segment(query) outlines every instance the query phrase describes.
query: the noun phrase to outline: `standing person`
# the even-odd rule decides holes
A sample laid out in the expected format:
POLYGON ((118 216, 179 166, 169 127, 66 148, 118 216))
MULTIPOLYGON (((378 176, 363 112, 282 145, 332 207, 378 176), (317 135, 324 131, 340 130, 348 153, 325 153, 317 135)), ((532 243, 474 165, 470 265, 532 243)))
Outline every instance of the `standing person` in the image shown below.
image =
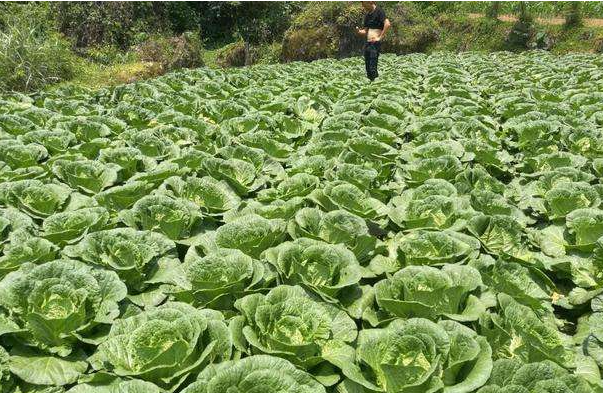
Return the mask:
POLYGON ((385 35, 391 24, 389 20, 382 9, 376 5, 375 1, 362 1, 362 6, 367 13, 364 18, 363 28, 356 27, 357 33, 362 36, 366 36, 366 41, 364 47, 364 54, 367 77, 372 81, 378 77, 378 59, 381 48, 381 41, 385 35))

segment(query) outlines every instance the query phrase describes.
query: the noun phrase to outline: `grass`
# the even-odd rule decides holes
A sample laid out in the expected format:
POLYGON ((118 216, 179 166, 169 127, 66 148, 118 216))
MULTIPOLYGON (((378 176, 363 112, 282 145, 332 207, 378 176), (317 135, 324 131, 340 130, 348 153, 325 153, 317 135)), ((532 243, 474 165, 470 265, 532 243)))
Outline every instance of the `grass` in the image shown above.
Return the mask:
POLYGON ((603 39, 603 27, 591 28, 593 27, 579 27, 571 29, 564 29, 563 26, 551 26, 550 32, 554 34, 556 43, 552 50, 553 53, 584 52, 591 52, 596 41, 603 39))
MULTIPOLYGON (((156 63, 140 61, 133 56, 129 56, 125 61, 118 61, 107 65, 88 60, 83 58, 79 58, 77 63, 75 75, 73 79, 49 87, 54 88, 71 84, 92 89, 96 89, 129 83, 154 77, 160 75, 159 67, 156 63)), ((202 54, 202 59, 205 65, 212 68, 218 68, 216 58, 222 46, 210 49, 205 49, 202 54)))
POLYGON ((219 39, 213 40, 204 40, 204 49, 202 55, 203 62, 207 67, 214 68, 220 68, 217 63, 217 57, 221 50, 227 46, 237 41, 235 37, 230 36, 226 36, 219 39))
MULTIPOLYGON (((530 12, 536 16, 545 17, 550 17, 563 16, 570 2, 568 1, 540 1, 536 2, 528 2, 528 8, 530 12)), ((468 1, 455 4, 457 10, 463 12, 485 13, 491 2, 489 1, 468 1)), ((603 3, 599 1, 582 1, 581 6, 583 16, 589 18, 600 18, 603 14, 603 3)), ((500 1, 500 14, 514 14, 517 10, 519 1, 500 1)))
POLYGON ((439 20, 441 27, 439 39, 428 47, 428 52, 437 51, 496 51, 505 49, 504 44, 506 35, 511 28, 512 24, 505 22, 486 19, 475 20, 459 15, 454 15, 443 17, 439 20))
POLYGON ((144 62, 136 60, 131 60, 127 62, 104 65, 81 59, 78 64, 75 78, 52 87, 57 87, 72 84, 88 88, 95 89, 129 83, 139 80, 151 78, 159 75, 157 67, 154 63, 144 62))
POLYGON ((217 57, 221 49, 222 48, 215 48, 213 49, 205 49, 202 56, 203 62, 207 67, 214 68, 218 68, 217 61, 217 57))
MULTIPOLYGON (((483 18, 470 18, 465 15, 453 14, 449 16, 442 16, 438 20, 440 26, 439 39, 427 47, 427 52, 444 51, 489 51, 514 50, 506 43, 506 38, 514 23, 513 21, 494 20, 483 18)), ((552 53, 561 54, 572 52, 593 52, 598 40, 603 39, 603 26, 585 26, 568 29, 561 25, 536 23, 536 31, 545 33, 553 39, 552 53)))

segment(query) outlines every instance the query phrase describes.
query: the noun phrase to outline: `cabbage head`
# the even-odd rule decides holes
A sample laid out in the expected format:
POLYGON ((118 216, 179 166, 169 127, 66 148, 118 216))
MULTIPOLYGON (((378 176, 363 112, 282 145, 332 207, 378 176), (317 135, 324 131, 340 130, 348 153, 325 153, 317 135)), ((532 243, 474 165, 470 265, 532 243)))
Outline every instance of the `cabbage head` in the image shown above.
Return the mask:
POLYGON ((140 231, 130 228, 116 228, 87 234, 80 242, 72 246, 68 246, 63 249, 63 254, 71 258, 79 259, 89 264, 115 271, 131 291, 138 292, 144 290, 149 284, 157 281, 162 282, 159 278, 165 266, 169 266, 171 261, 177 261, 178 255, 176 251, 176 244, 162 234, 149 231, 140 231))
POLYGON ((282 281, 292 285, 303 285, 319 295, 327 299, 334 298, 343 290, 358 283, 362 277, 363 271, 354 254, 343 245, 339 244, 334 245, 320 241, 304 238, 299 238, 294 241, 282 243, 277 246, 266 251, 263 256, 276 268, 282 281))
POLYGON ((70 260, 55 260, 41 265, 23 264, 19 270, 9 273, 0 282, 0 305, 11 312, 9 318, 15 330, 27 344, 66 357, 77 347, 79 341, 85 341, 92 328, 99 324, 110 324, 119 314, 118 303, 126 297, 127 290, 125 285, 114 272, 97 269, 78 261, 70 260))
POLYGON ((163 184, 162 188, 169 194, 175 197, 185 199, 190 201, 197 205, 205 213, 211 215, 220 216, 225 212, 235 208, 240 204, 241 200, 234 190, 224 180, 217 180, 209 176, 206 176, 201 178, 191 177, 184 179, 180 177, 169 177, 163 184))
POLYGON ((184 240, 194 235, 200 224, 202 219, 202 215, 198 207, 191 202, 180 198, 176 199, 163 195, 149 195, 137 201, 130 210, 122 211, 120 214, 122 221, 132 228, 143 230, 148 230, 162 233, 172 240, 184 240))
POLYGON ((70 160, 60 159, 53 162, 52 167, 53 173, 61 180, 71 187, 87 194, 95 194, 115 184, 120 179, 119 171, 122 169, 116 164, 110 163, 106 164, 96 160, 70 160))
POLYGON ((282 241, 286 233, 286 224, 284 220, 280 219, 267 219, 255 214, 250 214, 238 218, 223 225, 218 228, 215 233, 215 242, 218 247, 237 249, 250 256, 257 258, 266 249, 282 241))
POLYGON ((0 258, 0 279, 10 272, 18 269, 25 263, 40 264, 51 261, 57 258, 59 251, 59 247, 48 240, 38 237, 28 237, 23 239, 16 239, 12 241, 4 246, 3 254, 0 258))
POLYGON ((583 378, 576 374, 571 373, 554 362, 546 360, 541 362, 525 363, 518 359, 514 358, 512 359, 499 359, 494 362, 491 375, 486 386, 482 387, 477 393, 594 393, 597 391, 583 378))
POLYGON ((338 209, 325 213, 316 208, 303 208, 298 210, 293 218, 288 224, 288 234, 295 239, 304 237, 323 241, 334 244, 343 244, 349 248, 356 256, 361 264, 371 257, 377 244, 377 238, 371 235, 365 219, 347 211, 338 209))
POLYGON ((410 265, 442 265, 448 263, 459 263, 476 256, 480 248, 480 244, 478 240, 473 237, 457 232, 448 230, 440 231, 433 231, 417 230, 405 234, 401 232, 391 240, 391 248, 395 249, 398 258, 403 264, 410 265))
POLYGON ((231 335, 220 313, 211 309, 199 310, 186 303, 169 302, 157 307, 149 308, 139 314, 115 320, 105 341, 99 345, 96 352, 90 359, 92 367, 120 377, 134 377, 157 385, 168 390, 173 391, 192 373, 211 363, 229 359, 231 352, 231 335))
POLYGON ((440 269, 428 266, 407 266, 388 278, 379 282, 375 286, 376 298, 378 305, 393 315, 401 318, 418 317, 433 319, 442 316, 459 321, 466 321, 477 320, 485 308, 476 295, 472 294, 483 284, 478 270, 470 266, 454 265, 447 264, 440 269))
POLYGON ((341 181, 335 181, 325 185, 323 189, 318 189, 313 192, 312 196, 316 202, 326 210, 343 209, 363 218, 379 222, 386 215, 388 210, 387 206, 377 199, 370 196, 368 192, 364 191, 355 185, 341 181))
POLYGON ((495 358, 517 358, 526 362, 535 362, 545 360, 551 360, 565 367, 571 367, 575 361, 575 355, 569 347, 569 340, 558 329, 555 322, 550 315, 535 312, 529 307, 521 304, 505 293, 498 293, 498 314, 484 314, 480 320, 481 332, 494 345, 495 358))
POLYGON ((154 184, 143 181, 132 181, 122 185, 112 187, 95 195, 94 198, 98 204, 113 212, 118 212, 122 210, 131 208, 136 202, 149 194, 154 189, 154 184))
POLYGON ((43 221, 42 228, 42 236, 53 243, 62 245, 68 243, 73 243, 79 241, 86 233, 93 232, 104 229, 108 225, 110 218, 109 212, 104 207, 92 207, 56 213, 48 217, 43 221))
MULTIPOLYGON (((163 393, 164 390, 149 382, 135 379, 131 380, 123 379, 117 379, 117 378, 107 383, 85 383, 79 384, 67 391, 67 393, 163 393)), ((55 392, 47 392, 51 393, 55 392)))
POLYGON ((237 249, 220 248, 206 253, 196 246, 191 246, 188 251, 181 266, 183 277, 182 284, 176 286, 171 290, 174 297, 180 301, 196 305, 218 309, 231 309, 236 299, 260 286, 266 273, 264 265, 259 261, 254 259, 237 249))
POLYGON ((56 212, 62 211, 68 201, 72 190, 63 185, 51 183, 45 183, 39 180, 20 180, 0 184, 0 203, 14 207, 34 218, 44 218, 56 212))
POLYGON ((208 366, 200 373, 196 381, 184 389, 181 393, 229 393, 233 392, 258 393, 326 393, 325 388, 321 385, 309 374, 296 368, 293 364, 282 358, 266 355, 256 355, 242 359, 225 362, 208 366))
MULTIPOLYGON (((280 285, 266 294, 252 294, 238 300, 235 305, 242 315, 234 319, 233 326, 241 329, 238 337, 241 345, 246 352, 272 354, 282 357, 306 369, 311 369, 329 359, 337 357, 337 353, 349 351, 347 344, 356 340, 357 332, 355 323, 344 311, 309 294, 299 286, 280 285), (251 350, 245 348, 249 346, 251 350)), ((324 384, 334 384, 339 377, 332 378, 324 384)))
POLYGON ((491 349, 486 339, 471 329, 457 322, 449 320, 436 323, 422 318, 396 319, 384 328, 362 330, 359 334, 356 350, 356 361, 342 366, 343 372, 351 381, 372 391, 392 393, 438 392, 471 393, 485 384, 489 377, 492 368, 491 349))

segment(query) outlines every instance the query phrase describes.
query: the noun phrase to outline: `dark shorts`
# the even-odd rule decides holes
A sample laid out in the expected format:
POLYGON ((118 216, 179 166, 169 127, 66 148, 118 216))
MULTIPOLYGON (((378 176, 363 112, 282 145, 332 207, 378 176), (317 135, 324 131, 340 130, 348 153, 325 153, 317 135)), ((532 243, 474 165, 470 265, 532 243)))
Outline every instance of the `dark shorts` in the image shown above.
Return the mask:
POLYGON ((367 76, 371 81, 378 77, 378 58, 380 53, 381 47, 381 42, 377 41, 378 42, 366 42, 364 46, 364 52, 365 64, 367 76))

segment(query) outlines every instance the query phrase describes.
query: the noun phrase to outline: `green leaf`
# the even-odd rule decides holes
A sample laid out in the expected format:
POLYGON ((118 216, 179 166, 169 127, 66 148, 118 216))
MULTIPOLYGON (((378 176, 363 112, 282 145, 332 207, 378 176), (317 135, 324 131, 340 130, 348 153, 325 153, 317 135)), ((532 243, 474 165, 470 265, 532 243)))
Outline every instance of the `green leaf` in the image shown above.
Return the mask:
POLYGON ((10 371, 24 381, 32 384, 41 385, 49 385, 62 386, 74 383, 88 369, 88 363, 79 356, 73 356, 66 358, 60 358, 37 353, 28 349, 19 348, 11 351, 10 362, 10 371))

